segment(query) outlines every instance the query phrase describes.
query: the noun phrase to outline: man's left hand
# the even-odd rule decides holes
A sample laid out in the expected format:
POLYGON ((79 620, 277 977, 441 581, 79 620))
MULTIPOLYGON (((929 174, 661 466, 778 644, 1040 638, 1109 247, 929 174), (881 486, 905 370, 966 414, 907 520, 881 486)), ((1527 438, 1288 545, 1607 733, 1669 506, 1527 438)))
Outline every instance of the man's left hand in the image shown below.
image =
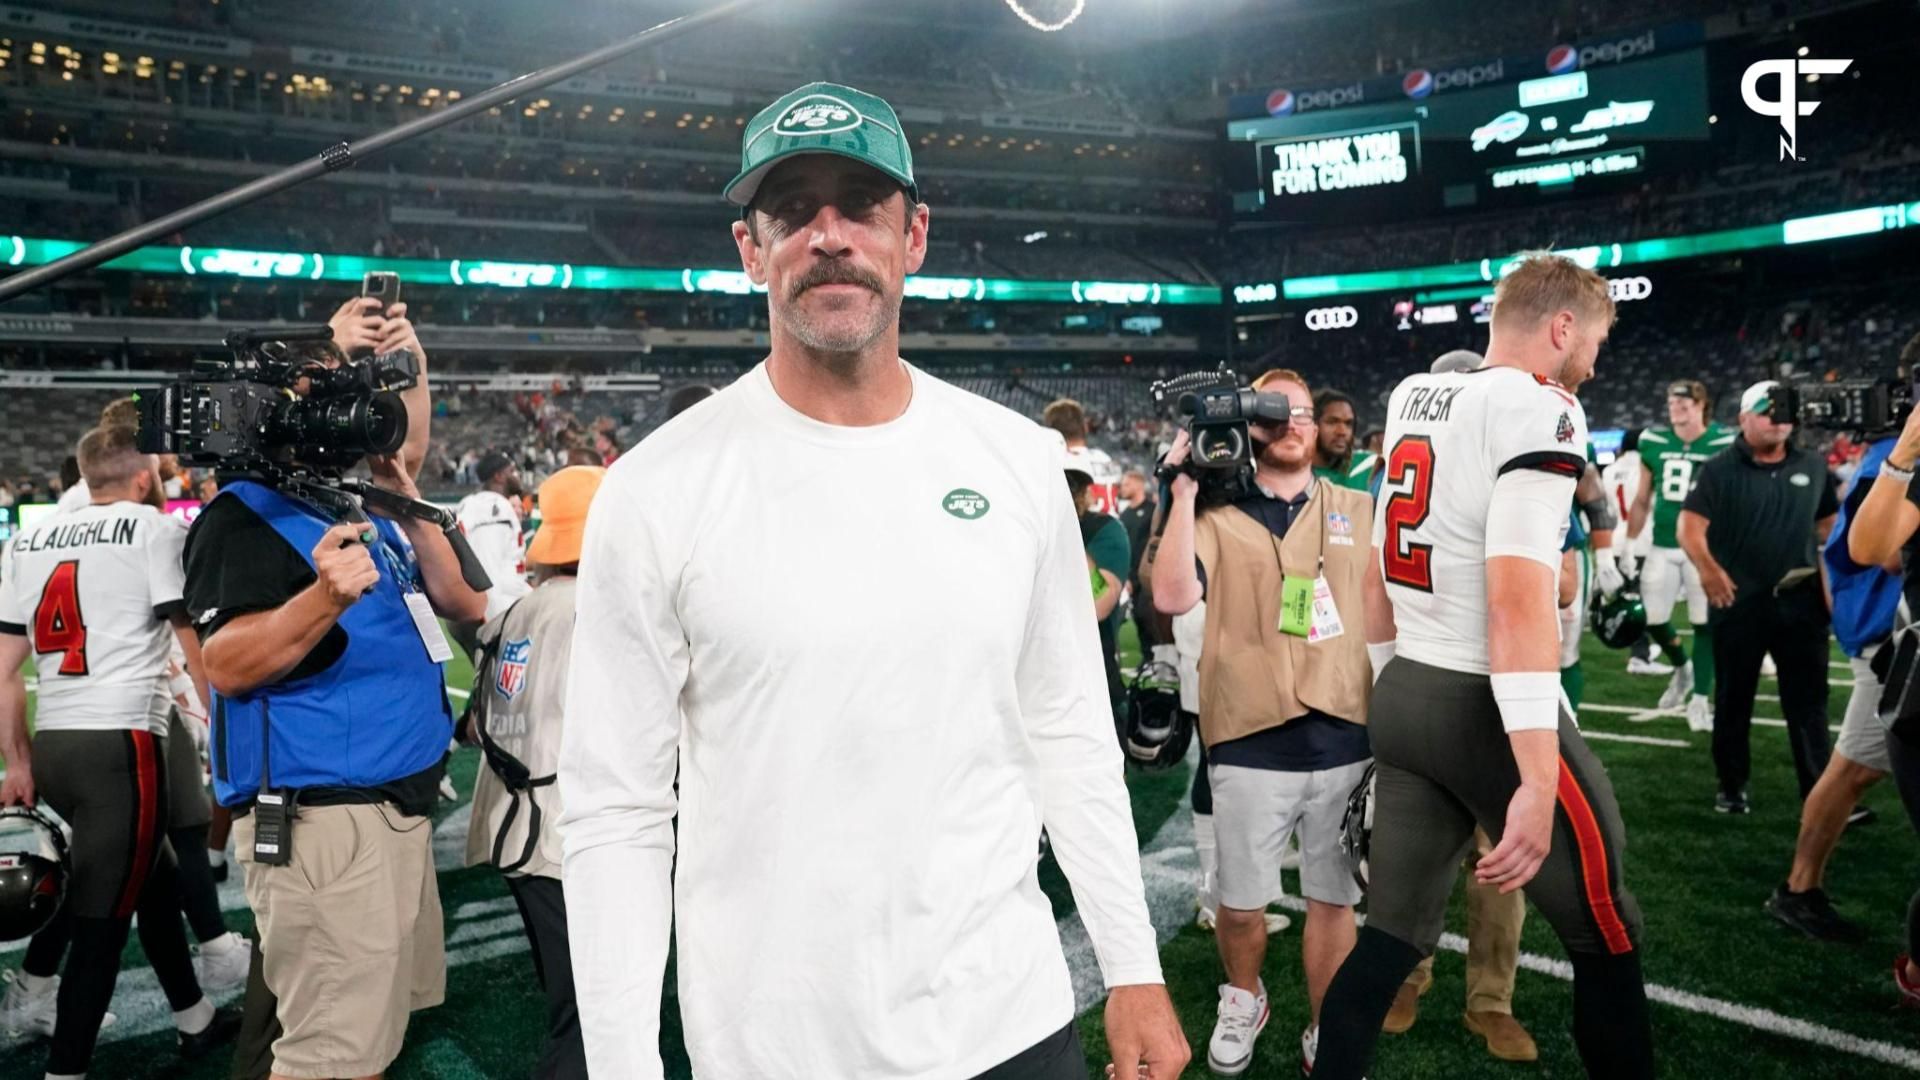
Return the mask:
POLYGON ((418 488, 402 466, 399 454, 387 455, 370 455, 366 458, 374 485, 411 499, 420 499, 418 488))
POLYGON ((1112 987, 1104 1012, 1107 1039, 1112 1060, 1110 1075, 1122 1080, 1136 1080, 1143 1065, 1148 1080, 1173 1080, 1181 1074, 1191 1057, 1191 1052, 1165 986, 1158 984, 1144 984, 1112 987))

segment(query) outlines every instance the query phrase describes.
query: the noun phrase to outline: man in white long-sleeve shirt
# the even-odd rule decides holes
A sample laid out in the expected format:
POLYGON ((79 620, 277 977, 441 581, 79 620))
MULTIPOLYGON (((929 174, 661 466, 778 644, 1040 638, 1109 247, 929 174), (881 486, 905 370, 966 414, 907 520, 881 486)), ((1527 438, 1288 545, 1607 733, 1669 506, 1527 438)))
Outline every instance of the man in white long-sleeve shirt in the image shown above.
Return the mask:
POLYGON ((1189 1054, 1162 981, 1105 687, 1084 557, 1053 438, 1026 419, 915 370, 897 355, 903 279, 925 259, 928 225, 896 114, 884 101, 845 87, 814 83, 786 95, 746 126, 742 170, 726 194, 744 213, 733 232, 748 276, 768 289, 772 348, 764 364, 645 439, 610 469, 587 526, 558 786, 577 996, 592 1074, 642 1080, 662 1076, 657 1023, 670 925, 677 927, 679 997, 688 1054, 701 1080, 1012 1080, 1084 1077, 1071 985, 1049 903, 1036 882, 1035 838, 1046 826, 1109 986, 1105 1030, 1118 1076, 1177 1077, 1189 1054))

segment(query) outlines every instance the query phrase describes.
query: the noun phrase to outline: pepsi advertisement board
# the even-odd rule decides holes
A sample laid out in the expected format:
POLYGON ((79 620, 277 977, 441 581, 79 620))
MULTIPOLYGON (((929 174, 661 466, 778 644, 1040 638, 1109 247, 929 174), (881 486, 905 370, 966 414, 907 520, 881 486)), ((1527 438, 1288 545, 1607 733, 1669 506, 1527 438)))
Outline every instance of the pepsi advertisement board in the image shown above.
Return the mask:
POLYGON ((1696 50, 1631 63, 1580 69, 1460 92, 1387 103, 1234 121, 1228 127, 1234 146, 1227 162, 1236 211, 1243 216, 1292 221, 1387 220, 1450 209, 1513 206, 1556 194, 1635 183, 1646 173, 1697 167, 1709 157, 1710 137, 1706 55, 1696 50))
POLYGON ((1423 67, 1336 84, 1305 86, 1273 86, 1251 93, 1236 94, 1228 99, 1229 120, 1253 119, 1368 104, 1387 104, 1402 100, 1421 100, 1430 96, 1638 60, 1698 46, 1706 41, 1704 25, 1690 21, 1611 33, 1606 36, 1558 44, 1530 52, 1423 67))

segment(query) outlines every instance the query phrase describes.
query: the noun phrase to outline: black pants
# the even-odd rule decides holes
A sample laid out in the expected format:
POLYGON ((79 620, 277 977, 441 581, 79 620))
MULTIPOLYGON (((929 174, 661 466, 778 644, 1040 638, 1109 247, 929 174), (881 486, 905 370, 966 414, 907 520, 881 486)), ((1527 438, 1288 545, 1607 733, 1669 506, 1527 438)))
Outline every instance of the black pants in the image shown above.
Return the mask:
POLYGON ((69 920, 58 932, 70 935, 47 1071, 58 1074, 86 1073, 120 969, 122 954, 135 913, 139 915, 139 940, 172 1011, 186 1010, 204 999, 193 970, 179 910, 174 853, 166 838, 167 800, 166 740, 145 731, 54 731, 40 732, 34 739, 33 777, 41 797, 73 827, 73 875, 65 907, 69 920))
POLYGON ((229 1075, 232 1080, 268 1080, 273 1062, 272 1046, 283 1032, 277 1018, 277 1000, 264 981, 261 949, 257 934, 251 944, 251 958, 244 999, 241 1028, 236 1036, 234 1056, 229 1075))
POLYGON ((1727 616, 1713 623, 1713 645, 1716 670, 1715 711, 1712 750, 1721 791, 1732 795, 1744 790, 1751 776, 1750 729, 1763 658, 1770 652, 1776 664, 1781 703, 1802 799, 1809 793, 1826 766, 1830 752, 1828 721, 1828 629, 1819 592, 1802 587, 1786 598, 1761 598, 1735 606, 1727 616))
MULTIPOLYGON (((1920 831, 1920 741, 1903 740, 1890 732, 1888 738, 1888 752, 1891 771, 1904 806, 1916 831, 1920 831)), ((1910 901, 1908 908, 1908 934, 1907 949, 1909 957, 1920 957, 1920 891, 1916 891, 1910 901)))
POLYGON ((574 989, 564 892, 560 880, 536 876, 510 877, 506 879, 527 930, 537 979, 547 998, 547 1037, 532 1076, 536 1080, 586 1080, 588 1075, 574 989))
POLYGON ((974 1080, 1086 1080, 1087 1072, 1085 1055, 1080 1043, 1075 1025, 1071 1021, 1059 1031, 1012 1058, 980 1074, 974 1080))
POLYGON ((227 932, 208 856, 207 842, 208 825, 203 824, 169 829, 168 836, 176 857, 180 908, 193 932, 195 938, 203 944, 220 937, 227 932))

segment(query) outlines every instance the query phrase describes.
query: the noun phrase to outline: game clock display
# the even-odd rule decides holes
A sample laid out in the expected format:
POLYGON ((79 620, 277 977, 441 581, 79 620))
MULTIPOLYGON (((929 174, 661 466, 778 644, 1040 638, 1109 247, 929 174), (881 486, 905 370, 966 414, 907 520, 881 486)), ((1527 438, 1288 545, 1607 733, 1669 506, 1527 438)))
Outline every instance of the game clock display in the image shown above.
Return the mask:
POLYGON ((1228 158, 1236 212, 1244 216, 1291 220, 1387 220, 1445 209, 1514 204, 1558 191, 1585 190, 1626 176, 1698 165, 1706 153, 1710 133, 1705 52, 1698 51, 1388 104, 1322 110, 1231 122, 1228 136, 1238 144, 1228 158))

